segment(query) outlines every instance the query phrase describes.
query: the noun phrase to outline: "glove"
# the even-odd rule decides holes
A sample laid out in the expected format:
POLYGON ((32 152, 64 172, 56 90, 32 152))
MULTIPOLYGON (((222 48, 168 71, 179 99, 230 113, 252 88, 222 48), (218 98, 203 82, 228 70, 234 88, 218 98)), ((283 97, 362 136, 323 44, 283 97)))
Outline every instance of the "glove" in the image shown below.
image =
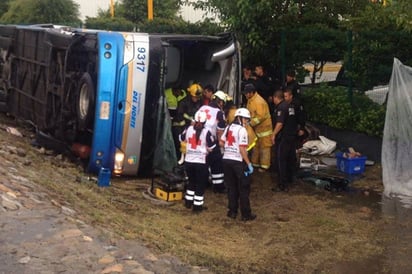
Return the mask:
POLYGON ((247 166, 247 168, 248 170, 244 172, 245 176, 248 176, 252 174, 254 170, 252 163, 249 163, 247 166))

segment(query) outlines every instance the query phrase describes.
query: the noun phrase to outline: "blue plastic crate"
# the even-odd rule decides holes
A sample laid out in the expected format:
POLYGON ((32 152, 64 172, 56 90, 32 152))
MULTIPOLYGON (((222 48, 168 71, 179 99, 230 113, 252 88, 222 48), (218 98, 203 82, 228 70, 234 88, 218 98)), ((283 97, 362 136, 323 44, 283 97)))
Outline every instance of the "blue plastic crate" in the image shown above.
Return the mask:
POLYGON ((343 153, 342 152, 338 152, 337 154, 336 152, 337 166, 338 170, 345 173, 350 174, 360 174, 364 172, 365 170, 365 163, 367 158, 368 157, 364 156, 353 158, 347 158, 343 157, 343 153))

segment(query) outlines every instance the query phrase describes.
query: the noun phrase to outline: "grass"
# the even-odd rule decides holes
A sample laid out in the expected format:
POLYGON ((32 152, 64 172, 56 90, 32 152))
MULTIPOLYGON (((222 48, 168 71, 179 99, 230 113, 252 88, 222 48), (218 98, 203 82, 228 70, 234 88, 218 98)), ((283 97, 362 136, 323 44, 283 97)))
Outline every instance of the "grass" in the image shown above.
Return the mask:
MULTIPOLYGON (((381 228, 384 221, 380 218, 379 208, 370 196, 363 196, 361 191, 354 194, 327 192, 302 183, 287 193, 274 193, 270 191, 272 184, 269 174, 254 174, 251 196, 252 209, 258 216, 254 222, 243 222, 226 218, 227 197, 223 195, 215 194, 208 190, 205 195, 205 202, 209 209, 197 215, 186 209, 180 201, 165 205, 154 203, 143 195, 150 185, 150 179, 113 178, 109 188, 99 188, 95 181, 86 179, 89 175, 85 174, 71 162, 42 154, 29 145, 29 140, 25 138, 16 138, 0 130, 0 144, 2 147, 12 144, 28 151, 25 157, 11 155, 7 158, 20 166, 18 173, 39 185, 49 194, 50 198, 76 210, 80 219, 124 238, 140 240, 157 253, 170 253, 177 256, 183 261, 192 265, 204 266, 217 273, 337 273, 334 269, 337 262, 363 262, 383 255, 385 236, 381 228), (361 210, 365 207, 370 208, 366 213, 361 210), (32 163, 27 165, 27 159, 32 163)), ((379 166, 372 169, 367 168, 366 177, 356 182, 360 188, 372 191, 381 189, 380 172, 379 166)))

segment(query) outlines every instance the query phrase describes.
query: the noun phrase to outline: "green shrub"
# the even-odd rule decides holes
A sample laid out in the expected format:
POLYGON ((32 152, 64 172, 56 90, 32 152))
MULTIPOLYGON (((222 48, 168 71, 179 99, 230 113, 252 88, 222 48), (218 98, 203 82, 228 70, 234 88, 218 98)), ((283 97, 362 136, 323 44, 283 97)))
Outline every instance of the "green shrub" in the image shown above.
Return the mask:
POLYGON ((322 85, 317 87, 305 89, 302 99, 308 115, 308 120, 317 123, 326 124, 334 128, 351 130, 357 132, 364 133, 370 136, 382 137, 385 119, 386 105, 382 106, 371 101, 367 96, 359 92, 353 92, 353 103, 351 106, 348 95, 347 88, 343 87, 331 87, 326 85, 322 85))

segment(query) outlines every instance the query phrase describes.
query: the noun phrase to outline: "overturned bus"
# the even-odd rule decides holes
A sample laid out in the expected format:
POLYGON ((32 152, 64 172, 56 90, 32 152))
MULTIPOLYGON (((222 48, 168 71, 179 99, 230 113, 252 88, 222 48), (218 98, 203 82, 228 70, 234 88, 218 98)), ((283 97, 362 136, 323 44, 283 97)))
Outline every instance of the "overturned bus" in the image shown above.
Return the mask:
POLYGON ((98 173, 101 168, 109 168, 114 174, 125 175, 148 175, 155 168, 170 170, 177 161, 172 139, 170 119, 165 100, 164 90, 172 86, 188 87, 191 82, 209 83, 231 95, 238 104, 240 100, 239 88, 240 72, 239 48, 233 35, 229 33, 215 36, 133 33, 78 29, 48 25, 19 26, 15 25, 0 25, 0 70, 1 74, 0 99, 6 111, 15 117, 30 121, 36 127, 38 139, 54 140, 53 146, 72 150, 85 160, 88 172, 98 173))

